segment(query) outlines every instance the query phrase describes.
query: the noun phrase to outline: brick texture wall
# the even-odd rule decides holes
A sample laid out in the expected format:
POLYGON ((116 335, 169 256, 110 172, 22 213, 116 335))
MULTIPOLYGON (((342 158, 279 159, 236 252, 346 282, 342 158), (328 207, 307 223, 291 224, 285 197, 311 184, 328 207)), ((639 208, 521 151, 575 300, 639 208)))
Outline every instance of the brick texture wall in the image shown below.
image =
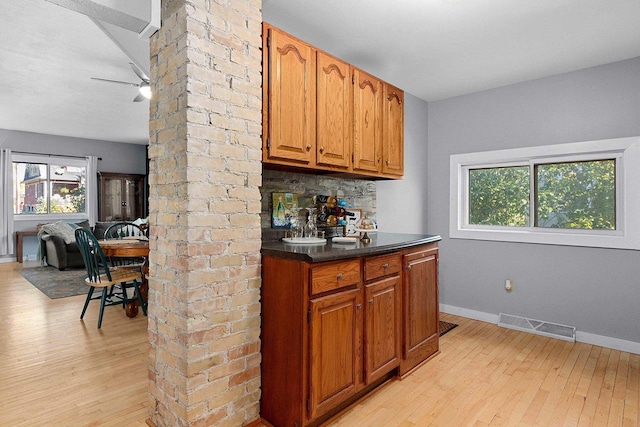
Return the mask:
POLYGON ((376 215, 376 185, 374 181, 359 179, 336 178, 328 176, 271 170, 264 169, 261 190, 262 202, 261 225, 264 240, 278 240, 284 236, 284 230, 271 229, 272 203, 272 193, 292 193, 298 195, 298 205, 305 208, 315 206, 312 199, 314 195, 326 195, 346 199, 350 206, 361 209, 363 214, 374 219, 376 215))
POLYGON ((149 335, 151 344, 149 370, 149 408, 151 421, 158 426, 240 426, 256 419, 259 414, 260 382, 260 230, 261 140, 261 0, 162 0, 162 27, 151 39, 151 85, 154 94, 150 105, 150 246, 149 335))

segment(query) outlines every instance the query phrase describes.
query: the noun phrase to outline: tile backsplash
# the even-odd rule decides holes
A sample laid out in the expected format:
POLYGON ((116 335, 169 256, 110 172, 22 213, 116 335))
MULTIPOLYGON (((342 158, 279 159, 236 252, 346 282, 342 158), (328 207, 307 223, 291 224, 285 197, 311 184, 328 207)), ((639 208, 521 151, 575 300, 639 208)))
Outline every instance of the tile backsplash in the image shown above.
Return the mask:
POLYGON ((298 205, 304 208, 313 206, 312 196, 317 195, 334 196, 341 199, 346 199, 351 207, 362 209, 362 214, 375 219, 376 209, 376 186, 374 181, 330 177, 321 175, 307 174, 269 170, 263 170, 261 193, 261 219, 262 235, 264 240, 276 240, 284 236, 284 230, 271 229, 272 193, 293 193, 298 195, 298 205))

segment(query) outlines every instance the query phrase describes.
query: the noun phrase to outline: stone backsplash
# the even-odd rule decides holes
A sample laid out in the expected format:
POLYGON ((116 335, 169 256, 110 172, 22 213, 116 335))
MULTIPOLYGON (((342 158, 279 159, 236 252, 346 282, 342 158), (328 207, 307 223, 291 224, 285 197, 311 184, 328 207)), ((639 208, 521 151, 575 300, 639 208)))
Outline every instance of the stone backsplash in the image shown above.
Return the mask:
POLYGON ((376 186, 374 181, 330 177, 321 175, 307 174, 269 170, 263 170, 261 193, 261 223, 263 240, 277 240, 284 236, 284 230, 271 229, 272 193, 292 193, 298 195, 298 205, 304 208, 313 206, 312 196, 317 195, 333 196, 342 199, 346 199, 350 206, 362 210, 362 214, 375 219, 376 211, 376 186))

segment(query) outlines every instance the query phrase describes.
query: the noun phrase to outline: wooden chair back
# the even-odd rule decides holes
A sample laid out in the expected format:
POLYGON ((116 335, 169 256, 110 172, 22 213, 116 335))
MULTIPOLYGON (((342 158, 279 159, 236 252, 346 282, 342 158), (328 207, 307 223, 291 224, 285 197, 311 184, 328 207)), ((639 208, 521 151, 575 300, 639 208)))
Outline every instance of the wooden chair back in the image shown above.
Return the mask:
POLYGON ((146 236, 145 232, 137 225, 129 222, 118 222, 108 227, 105 232, 104 237, 106 239, 122 239, 126 237, 146 236))
POLYGON ((75 235, 76 241, 81 253, 87 270, 88 280, 90 283, 100 284, 105 277, 110 283, 112 280, 109 264, 95 236, 89 230, 81 228, 75 229, 75 235))

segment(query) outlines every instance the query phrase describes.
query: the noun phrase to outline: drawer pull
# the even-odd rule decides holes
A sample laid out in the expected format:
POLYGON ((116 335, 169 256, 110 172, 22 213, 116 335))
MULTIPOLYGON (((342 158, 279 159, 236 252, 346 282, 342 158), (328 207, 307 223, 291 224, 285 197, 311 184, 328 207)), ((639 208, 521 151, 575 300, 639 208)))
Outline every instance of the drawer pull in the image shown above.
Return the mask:
POLYGON ((407 271, 411 271, 412 269, 411 265, 407 266, 406 269, 407 271))
POLYGON ((389 268, 389 264, 387 263, 386 262, 383 266, 383 270, 384 268, 385 270, 389 268))
POLYGON ((361 304, 357 304, 357 309, 360 310, 362 309, 362 304, 360 303, 361 304))
POLYGON ((372 306, 374 302, 374 300, 372 299, 369 300, 369 305, 372 306))
POLYGON ((337 276, 338 281, 339 280, 342 280, 343 276, 342 272, 341 274, 340 272, 337 276))

